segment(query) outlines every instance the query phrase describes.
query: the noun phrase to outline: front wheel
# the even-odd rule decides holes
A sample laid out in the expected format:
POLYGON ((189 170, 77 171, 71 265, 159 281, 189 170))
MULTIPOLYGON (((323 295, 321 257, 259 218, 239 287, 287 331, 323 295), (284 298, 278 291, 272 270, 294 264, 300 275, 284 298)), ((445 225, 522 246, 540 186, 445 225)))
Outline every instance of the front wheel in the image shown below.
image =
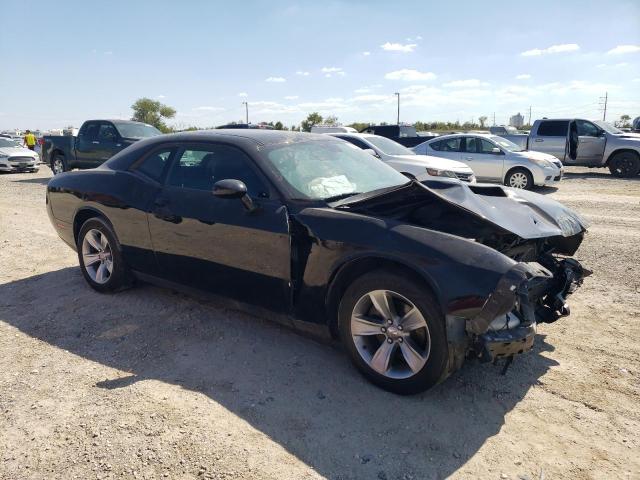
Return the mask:
POLYGON ((509 187, 528 190, 532 189, 534 185, 533 177, 529 171, 523 168, 517 168, 507 173, 504 184, 509 187))
POLYGON ((362 374, 372 382, 384 389, 401 394, 413 394, 426 390, 446 377, 448 352, 444 326, 444 320, 436 301, 424 286, 400 275, 384 271, 377 271, 365 275, 355 280, 342 297, 339 308, 339 317, 341 338, 353 363, 362 374))
POLYGON ((114 233, 109 225, 103 220, 99 218, 91 218, 83 224, 78 235, 77 248, 80 266, 85 279, 92 288, 102 293, 115 291, 130 285, 130 276, 121 253, 114 233))
POLYGON ((64 156, 56 153, 53 157, 51 161, 51 169, 54 175, 64 172, 68 170, 66 160, 64 156))
POLYGON ((630 178, 636 176, 640 170, 640 159, 638 154, 633 152, 621 152, 614 155, 609 162, 609 171, 615 176, 621 178, 630 178))

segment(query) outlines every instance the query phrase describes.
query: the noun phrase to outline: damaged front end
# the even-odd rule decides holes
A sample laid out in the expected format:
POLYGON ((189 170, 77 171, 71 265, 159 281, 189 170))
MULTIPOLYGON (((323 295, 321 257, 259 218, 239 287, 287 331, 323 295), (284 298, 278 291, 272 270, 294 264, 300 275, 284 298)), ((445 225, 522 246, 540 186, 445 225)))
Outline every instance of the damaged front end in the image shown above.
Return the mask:
POLYGON ((585 269, 575 260, 569 258, 557 259, 549 255, 542 259, 545 266, 538 262, 518 263, 504 274, 478 314, 466 321, 466 331, 469 336, 471 345, 471 355, 478 358, 483 362, 496 362, 500 359, 506 359, 504 373, 515 355, 524 353, 533 347, 537 323, 551 323, 570 313, 566 300, 591 272, 585 269))

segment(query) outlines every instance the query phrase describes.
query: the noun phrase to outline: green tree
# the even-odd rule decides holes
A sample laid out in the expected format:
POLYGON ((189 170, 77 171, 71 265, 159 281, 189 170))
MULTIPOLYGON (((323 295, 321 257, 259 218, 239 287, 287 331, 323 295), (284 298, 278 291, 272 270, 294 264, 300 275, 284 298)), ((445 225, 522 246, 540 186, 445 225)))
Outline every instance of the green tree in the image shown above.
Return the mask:
POLYGON ((349 126, 353 128, 359 132, 370 126, 370 123, 362 122, 355 122, 347 126, 349 126))
POLYGON ((324 119, 323 123, 327 125, 337 125, 338 121, 338 117, 334 115, 330 115, 330 116, 324 118, 324 119))
POLYGON ((314 113, 309 114, 307 118, 303 121, 301 123, 302 130, 306 132, 310 132, 311 128, 316 125, 321 124, 324 118, 317 112, 312 112, 314 113))
POLYGON ((624 114, 620 116, 620 119, 618 123, 619 125, 619 127, 626 128, 631 126, 630 123, 631 118, 629 115, 625 114, 624 114))
POLYGON ((487 116, 480 116, 478 120, 479 120, 481 129, 482 128, 485 128, 485 125, 488 118, 487 116))
POLYGON ((176 113, 176 110, 169 106, 165 105, 158 101, 144 97, 137 100, 131 107, 133 111, 132 120, 146 123, 152 125, 165 133, 172 131, 172 129, 165 124, 164 119, 169 119, 174 117, 176 113))
POLYGON ((282 123, 283 122, 277 121, 274 126, 275 130, 283 130, 284 128, 284 127, 282 123))

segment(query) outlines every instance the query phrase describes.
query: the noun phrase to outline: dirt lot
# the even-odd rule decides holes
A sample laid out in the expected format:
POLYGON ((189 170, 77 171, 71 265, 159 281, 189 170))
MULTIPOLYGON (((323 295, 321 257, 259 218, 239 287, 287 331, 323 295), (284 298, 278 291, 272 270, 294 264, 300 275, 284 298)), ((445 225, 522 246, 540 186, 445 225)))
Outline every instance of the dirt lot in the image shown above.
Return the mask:
POLYGON ((45 166, 38 174, 0 175, 0 478, 5 479, 101 478, 414 479, 432 478, 563 479, 640 478, 640 181, 617 180, 604 171, 571 170, 559 188, 542 191, 581 212, 593 224, 577 258, 595 272, 573 298, 571 317, 540 328, 534 352, 517 359, 504 378, 497 367, 470 363, 446 382, 425 394, 409 398, 391 395, 370 385, 353 370, 341 350, 311 340, 267 321, 163 289, 144 285, 112 296, 92 292, 82 279, 75 254, 55 235, 45 212, 44 191, 50 172, 45 166))

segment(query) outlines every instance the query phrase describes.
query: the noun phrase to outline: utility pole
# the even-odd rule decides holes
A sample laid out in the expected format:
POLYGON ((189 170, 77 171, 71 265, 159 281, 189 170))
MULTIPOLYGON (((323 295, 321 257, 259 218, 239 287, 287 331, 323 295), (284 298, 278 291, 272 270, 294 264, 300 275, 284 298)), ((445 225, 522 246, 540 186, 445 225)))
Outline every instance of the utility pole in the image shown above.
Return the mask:
POLYGON ((495 112, 493 112, 493 126, 496 126, 495 112))
POLYGON ((606 121, 606 116, 608 97, 608 92, 605 92, 605 96, 604 97, 600 97, 600 104, 603 108, 603 121, 606 121))
POLYGON ((532 108, 532 107, 530 106, 529 108, 528 123, 527 123, 530 127, 531 125, 532 108))
POLYGON ((396 92, 393 94, 397 96, 397 124, 400 125, 400 93, 398 92, 396 92))
POLYGON ((248 107, 248 103, 247 101, 243 101, 242 103, 245 107, 246 115, 246 123, 248 126, 249 122, 248 107))

